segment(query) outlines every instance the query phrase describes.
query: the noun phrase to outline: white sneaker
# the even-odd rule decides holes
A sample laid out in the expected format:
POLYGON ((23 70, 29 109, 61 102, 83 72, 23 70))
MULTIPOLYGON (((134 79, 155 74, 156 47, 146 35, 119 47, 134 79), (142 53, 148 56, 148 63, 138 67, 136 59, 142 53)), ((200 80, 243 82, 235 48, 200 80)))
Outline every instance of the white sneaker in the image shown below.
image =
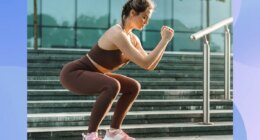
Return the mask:
POLYGON ((100 138, 98 138, 98 133, 97 132, 93 132, 91 133, 87 133, 87 134, 86 136, 83 132, 82 134, 83 140, 103 140, 100 138))
POLYGON ((136 139, 129 136, 123 131, 119 129, 118 130, 114 130, 113 132, 113 129, 111 133, 111 130, 106 130, 106 134, 103 140, 136 140, 136 139))

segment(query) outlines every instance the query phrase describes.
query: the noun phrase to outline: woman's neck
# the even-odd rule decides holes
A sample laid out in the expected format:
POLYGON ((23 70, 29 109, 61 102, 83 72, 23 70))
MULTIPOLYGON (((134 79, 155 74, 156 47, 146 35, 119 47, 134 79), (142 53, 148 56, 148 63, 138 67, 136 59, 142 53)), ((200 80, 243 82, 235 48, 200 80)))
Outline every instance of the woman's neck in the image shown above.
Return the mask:
POLYGON ((129 35, 132 31, 133 27, 132 28, 130 24, 129 23, 129 21, 128 23, 126 19, 124 25, 124 27, 122 23, 119 24, 122 28, 123 31, 129 35))

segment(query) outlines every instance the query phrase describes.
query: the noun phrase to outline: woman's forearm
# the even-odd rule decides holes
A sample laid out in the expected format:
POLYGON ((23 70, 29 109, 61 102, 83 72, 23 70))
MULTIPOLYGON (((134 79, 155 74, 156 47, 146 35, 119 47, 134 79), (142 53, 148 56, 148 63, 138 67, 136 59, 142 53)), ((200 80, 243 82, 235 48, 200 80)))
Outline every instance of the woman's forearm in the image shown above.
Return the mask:
POLYGON ((159 57, 153 64, 148 67, 148 70, 154 70, 156 68, 160 61, 164 53, 164 50, 160 55, 159 57))
MULTIPOLYGON (((146 65, 147 63, 146 67, 148 69, 152 65, 161 59, 162 55, 166 48, 169 41, 165 40, 162 39, 158 44, 153 50, 153 51, 150 52, 152 53, 149 53, 146 60, 147 60, 146 65)), ((157 63, 158 65, 158 62, 157 63)))

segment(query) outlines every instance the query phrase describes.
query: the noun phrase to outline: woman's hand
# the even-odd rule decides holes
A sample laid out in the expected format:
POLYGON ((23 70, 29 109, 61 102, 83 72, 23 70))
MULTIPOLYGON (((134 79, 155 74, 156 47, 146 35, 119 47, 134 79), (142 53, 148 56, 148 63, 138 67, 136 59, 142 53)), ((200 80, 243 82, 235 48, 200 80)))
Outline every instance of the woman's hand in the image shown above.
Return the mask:
POLYGON ((173 37, 174 35, 174 30, 171 28, 167 26, 162 26, 161 30, 161 34, 162 40, 165 40, 169 42, 173 37))

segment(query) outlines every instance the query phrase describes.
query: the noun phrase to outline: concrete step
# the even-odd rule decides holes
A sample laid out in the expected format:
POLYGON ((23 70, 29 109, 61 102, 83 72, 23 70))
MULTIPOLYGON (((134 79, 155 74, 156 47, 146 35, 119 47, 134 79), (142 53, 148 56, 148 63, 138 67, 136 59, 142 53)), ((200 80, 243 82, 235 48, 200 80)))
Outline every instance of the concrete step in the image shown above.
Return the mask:
MULTIPOLYGON (((202 89, 203 87, 203 82, 201 81, 161 81, 139 81, 142 87, 142 89, 202 89)), ((42 80, 44 81, 38 80, 29 80, 28 83, 28 89, 63 89, 63 87, 61 85, 59 80, 42 80)), ((223 89, 224 87, 224 82, 222 81, 211 81, 210 84, 211 89, 223 89)), ((232 86, 231 84, 231 88, 232 90, 232 86)))
MULTIPOLYGON (((203 77, 203 73, 201 72, 180 72, 176 73, 170 72, 150 72, 146 71, 140 72, 132 72, 130 73, 126 71, 121 71, 123 72, 116 72, 116 73, 125 75, 131 77, 136 78, 140 77, 141 78, 201 78, 203 77)), ((28 70, 28 76, 59 76, 60 70, 53 71, 53 70, 36 71, 28 70)), ((224 77, 224 73, 213 73, 215 72, 211 73, 211 78, 222 78, 224 77)))
MULTIPOLYGON (((192 70, 166 70, 168 71, 160 70, 151 71, 137 70, 118 70, 113 73, 117 73, 127 75, 127 74, 131 76, 140 75, 148 75, 148 77, 152 76, 156 74, 162 75, 165 74, 177 74, 190 75, 192 76, 197 75, 201 75, 200 77, 201 79, 202 73, 204 71, 196 70, 198 71, 192 70)), ((41 76, 40 74, 48 76, 48 75, 53 76, 54 73, 56 75, 54 76, 58 76, 61 70, 62 69, 44 69, 44 71, 41 70, 31 69, 29 70, 28 71, 28 75, 31 76, 41 76)), ((221 76, 222 79, 224 76, 224 71, 210 71, 211 78, 212 77, 217 76, 221 76)), ((184 77, 178 77, 180 78, 184 78, 184 77)), ((231 77, 232 79, 232 74, 231 77)))
MULTIPOLYGON (((141 89, 140 93, 137 99, 176 99, 202 99, 203 97, 203 91, 201 90, 186 90, 182 89, 178 90, 174 90, 156 89, 141 89)), ((83 96, 77 95, 65 89, 61 89, 41 90, 33 90, 29 89, 28 91, 27 98, 28 101, 47 100, 96 100, 97 96, 83 96)), ((224 94, 225 94, 223 89, 219 89, 221 90, 211 90, 210 93, 211 99, 224 99, 224 94)), ((233 90, 231 90, 231 98, 233 95, 233 90)))
MULTIPOLYGON (((90 112, 93 107, 95 100, 62 100, 58 101, 47 100, 43 101, 28 101, 27 103, 27 107, 28 113, 49 113, 68 112, 86 112, 86 111, 90 112)), ((203 101, 202 99, 198 99, 166 100, 153 100, 149 99, 143 100, 137 99, 130 110, 135 111, 149 111, 170 110, 203 110, 203 101)), ((233 101, 221 100, 211 100, 210 103, 210 109, 213 110, 233 109, 233 101)), ((114 110, 115 106, 116 106, 117 100, 115 100, 113 104, 112 110, 114 110)))
MULTIPOLYGON (((35 57, 46 57, 50 56, 61 57, 66 57, 75 58, 85 56, 85 55, 88 51, 77 52, 73 51, 66 51, 66 52, 62 50, 58 51, 54 52, 56 51, 51 50, 47 52, 48 51, 41 51, 35 52, 28 50, 28 56, 35 57)), ((163 56, 163 60, 165 58, 182 59, 190 59, 188 58, 196 59, 201 59, 203 58, 203 54, 201 53, 195 53, 183 52, 185 53, 171 52, 172 53, 165 52, 163 56)), ((211 59, 224 59, 224 54, 216 53, 211 53, 211 59)), ((233 58, 232 54, 231 56, 231 60, 233 58)))
MULTIPOLYGON (((116 73, 129 74, 131 73, 136 74, 167 74, 171 73, 188 74, 202 74, 203 70, 195 70, 191 68, 189 69, 172 70, 162 70, 160 69, 152 71, 148 71, 139 69, 128 70, 124 70, 120 69, 115 71, 116 73)), ((42 73, 46 74, 45 75, 50 72, 53 73, 53 72, 57 73, 58 76, 60 74, 58 73, 62 70, 60 69, 50 69, 42 68, 38 68, 36 69, 28 69, 29 74, 31 74, 28 76, 32 76, 33 72, 42 73), (41 70, 45 69, 44 70, 44 71, 41 70)), ((210 71, 211 75, 217 75, 215 74, 224 75, 224 70, 214 70, 210 71)))
MULTIPOLYGON (((233 126, 232 122, 228 121, 229 122, 214 122, 214 125, 204 125, 197 123, 169 123, 147 124, 132 124, 122 125, 122 129, 132 137, 141 138, 150 137, 162 139, 158 137, 170 137, 200 135, 231 135, 233 132, 233 126)), ((69 126, 67 127, 29 127, 27 131, 28 136, 28 140, 77 140, 82 139, 81 133, 86 131, 87 127, 85 126, 69 126)), ((99 130, 99 134, 102 138, 106 132, 104 131, 110 127, 107 125, 102 125, 99 130)))
MULTIPOLYGON (((202 81, 202 77, 182 77, 184 78, 179 77, 171 78, 173 77, 168 78, 152 77, 138 77, 133 79, 136 79, 134 80, 141 81, 202 81)), ((59 80, 59 76, 29 76, 28 75, 27 80, 59 80)), ((212 77, 211 80, 214 81, 224 81, 224 77, 212 77)), ((231 84, 233 80, 233 77, 231 77, 231 84)))
MULTIPOLYGON (((188 69, 197 70, 203 70, 203 65, 184 65, 180 64, 176 65, 170 65, 166 63, 159 63, 157 67, 156 66, 156 70, 184 70, 188 69)), ((64 64, 58 63, 50 63, 43 65, 41 64, 43 63, 28 63, 28 69, 42 69, 40 68, 49 69, 61 69, 64 64)), ((131 63, 130 63, 129 64, 121 68, 123 70, 144 70, 135 64, 131 63)), ((224 69, 224 65, 212 65, 211 68, 212 71, 223 71, 224 69)))
MULTIPOLYGON (((203 120, 203 115, 202 110, 196 110, 182 111, 184 110, 172 111, 168 110, 168 111, 129 111, 124 121, 124 124, 144 124, 167 123, 178 123, 183 122, 187 123, 192 122, 199 122, 203 120)), ((82 113, 84 112, 74 112, 70 113, 66 112, 67 113, 46 113, 28 114, 27 117, 27 123, 28 127, 53 127, 74 126, 86 126, 88 123, 90 115, 90 112, 82 113)), ((212 122, 228 121, 232 121, 233 119, 233 114, 232 110, 211 110, 210 117, 212 122)), ((113 113, 114 112, 109 112, 107 116, 105 118, 102 123, 102 125, 109 125, 112 119, 113 113)))
MULTIPOLYGON (((38 50, 34 50, 29 48, 27 51, 29 55, 33 55, 37 56, 42 55, 42 56, 47 55, 64 56, 82 56, 89 52, 89 49, 63 49, 53 49, 39 48, 38 50)), ((163 56, 164 57, 179 57, 184 58, 186 57, 191 58, 189 57, 196 58, 202 58, 203 56, 202 52, 165 52, 163 56)), ((224 54, 222 53, 211 53, 211 58, 223 58, 224 56, 224 54)), ((232 58, 232 53, 231 56, 232 58)))
MULTIPOLYGON (((178 69, 190 67, 198 68, 199 67, 203 67, 203 63, 194 64, 178 63, 164 63, 160 62, 157 67, 156 69, 161 68, 163 68, 163 70, 178 69)), ((41 67, 49 68, 47 67, 54 68, 60 68, 67 63, 72 61, 63 62, 55 61, 50 61, 47 63, 38 62, 34 62, 32 63, 28 62, 28 67, 30 68, 34 68, 39 66, 40 65, 44 64, 45 65, 41 67)), ((135 70, 133 69, 144 70, 141 68, 137 65, 131 62, 119 69, 135 70)), ((221 68, 225 65, 223 64, 211 64, 211 67, 216 68, 221 68)), ((232 71, 232 66, 231 69, 232 71)))
MULTIPOLYGON (((35 57, 28 56, 27 62, 30 63, 51 63, 49 62, 58 63, 62 63, 64 64, 71 61, 79 59, 80 58, 71 57, 71 58, 66 56, 64 57, 49 56, 35 57)), ((173 65, 186 63, 184 64, 190 64, 194 65, 198 64, 199 65, 203 64, 203 59, 198 59, 188 58, 186 59, 163 59, 160 61, 160 65, 162 63, 172 64, 173 65)), ((214 65, 215 64, 224 65, 224 61, 220 59, 214 59, 210 61, 210 64, 214 65)))

